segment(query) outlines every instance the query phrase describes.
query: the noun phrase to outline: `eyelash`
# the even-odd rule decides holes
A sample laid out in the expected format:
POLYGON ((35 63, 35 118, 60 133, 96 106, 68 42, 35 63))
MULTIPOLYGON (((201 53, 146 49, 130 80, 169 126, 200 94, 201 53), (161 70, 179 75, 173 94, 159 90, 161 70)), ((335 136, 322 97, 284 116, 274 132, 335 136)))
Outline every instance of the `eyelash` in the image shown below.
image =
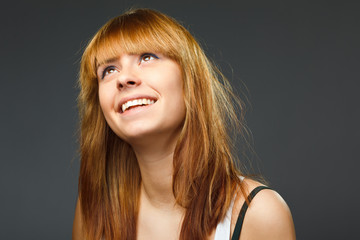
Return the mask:
MULTIPOLYGON (((154 59, 158 59, 160 58, 156 55, 152 53, 145 53, 140 56, 140 60, 139 64, 143 61, 145 57, 153 57, 154 59)), ((146 62, 150 60, 152 59, 147 60, 146 62)))
MULTIPOLYGON (((159 59, 159 58, 156 54, 150 53, 143 53, 145 54, 141 54, 139 58, 139 66, 144 60, 144 62, 148 62, 148 61, 152 60, 151 57, 155 59, 159 59), (146 57, 150 57, 150 59, 146 60, 145 59, 146 57)), ((116 70, 116 67, 111 65, 111 66, 106 67, 102 72, 101 76, 101 80, 102 78, 103 80, 108 73, 108 71, 112 70, 116 70)))
POLYGON ((104 78, 108 73, 109 70, 116 70, 116 67, 114 66, 109 66, 105 68, 102 73, 101 78, 101 79, 105 79, 104 78))

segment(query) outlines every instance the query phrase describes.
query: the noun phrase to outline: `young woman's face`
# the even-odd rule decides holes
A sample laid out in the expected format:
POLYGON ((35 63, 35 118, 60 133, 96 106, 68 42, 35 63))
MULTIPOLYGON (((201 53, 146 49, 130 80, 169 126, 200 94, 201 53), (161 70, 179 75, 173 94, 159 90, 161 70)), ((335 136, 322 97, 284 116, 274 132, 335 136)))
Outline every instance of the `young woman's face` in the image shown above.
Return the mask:
POLYGON ((131 144, 146 139, 160 137, 178 132, 182 125, 185 115, 185 107, 183 95, 183 85, 182 74, 179 65, 171 59, 161 54, 151 53, 146 53, 142 54, 122 54, 118 59, 108 59, 105 64, 100 65, 97 70, 97 74, 99 83, 99 98, 101 107, 107 122, 114 132, 121 138, 131 144))

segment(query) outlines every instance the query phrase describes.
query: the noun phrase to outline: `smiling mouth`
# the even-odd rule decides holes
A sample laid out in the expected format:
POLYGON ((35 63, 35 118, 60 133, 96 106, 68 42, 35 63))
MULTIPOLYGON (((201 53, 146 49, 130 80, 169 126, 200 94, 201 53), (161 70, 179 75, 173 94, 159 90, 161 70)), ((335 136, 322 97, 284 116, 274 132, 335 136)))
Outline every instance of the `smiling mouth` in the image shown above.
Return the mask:
POLYGON ((154 104, 156 102, 155 100, 143 98, 144 99, 137 99, 128 101, 121 105, 121 113, 123 113, 128 110, 131 109, 138 107, 150 105, 154 104))

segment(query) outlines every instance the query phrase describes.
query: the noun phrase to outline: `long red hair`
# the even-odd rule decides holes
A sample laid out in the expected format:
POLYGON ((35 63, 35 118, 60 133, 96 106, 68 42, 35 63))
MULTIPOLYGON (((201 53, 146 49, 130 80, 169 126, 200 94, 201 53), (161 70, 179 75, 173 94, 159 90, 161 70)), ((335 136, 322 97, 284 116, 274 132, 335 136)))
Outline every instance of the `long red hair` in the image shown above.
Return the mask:
POLYGON ((79 103, 81 123, 81 134, 80 141, 81 163, 79 182, 79 196, 83 219, 83 231, 87 240, 112 239, 136 239, 136 226, 139 207, 139 193, 141 182, 141 175, 136 158, 131 146, 118 137, 110 128, 106 122, 99 104, 98 85, 96 70, 97 66, 107 59, 120 56, 123 52, 130 53, 159 52, 171 58, 181 66, 183 77, 183 90, 186 109, 186 114, 183 127, 175 149, 173 165, 174 170, 173 181, 173 193, 178 204, 186 209, 180 236, 181 240, 195 239, 204 240, 224 217, 234 195, 238 188, 243 195, 245 190, 238 176, 243 174, 235 167, 229 135, 229 129, 238 129, 241 135, 246 131, 243 122, 243 103, 234 96, 229 84, 223 76, 208 59, 199 45, 189 32, 175 20, 157 11, 146 9, 136 9, 128 12, 107 22, 94 36, 84 51, 81 62, 79 82, 80 86, 79 103), (236 114, 234 103, 240 107, 240 114, 236 114))

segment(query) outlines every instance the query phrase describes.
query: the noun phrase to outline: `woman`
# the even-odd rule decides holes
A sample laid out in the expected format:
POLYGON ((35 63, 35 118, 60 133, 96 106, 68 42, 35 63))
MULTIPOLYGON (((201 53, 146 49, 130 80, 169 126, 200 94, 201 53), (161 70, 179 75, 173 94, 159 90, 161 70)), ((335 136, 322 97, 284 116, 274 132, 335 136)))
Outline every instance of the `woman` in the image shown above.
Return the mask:
POLYGON ((102 239, 216 239, 229 239, 235 229, 233 239, 296 239, 290 212, 286 204, 275 191, 263 189, 253 200, 245 215, 243 211, 235 228, 241 207, 250 203, 246 198, 250 192, 262 184, 244 177, 243 173, 235 168, 228 131, 231 126, 244 130, 241 117, 237 119, 232 102, 233 98, 230 87, 206 57, 203 51, 188 31, 171 18, 161 13, 146 8, 129 11, 105 24, 95 35, 85 50, 81 62, 80 74, 81 162, 79 185, 79 198, 76 209, 73 231, 73 239, 97 240, 102 239))

